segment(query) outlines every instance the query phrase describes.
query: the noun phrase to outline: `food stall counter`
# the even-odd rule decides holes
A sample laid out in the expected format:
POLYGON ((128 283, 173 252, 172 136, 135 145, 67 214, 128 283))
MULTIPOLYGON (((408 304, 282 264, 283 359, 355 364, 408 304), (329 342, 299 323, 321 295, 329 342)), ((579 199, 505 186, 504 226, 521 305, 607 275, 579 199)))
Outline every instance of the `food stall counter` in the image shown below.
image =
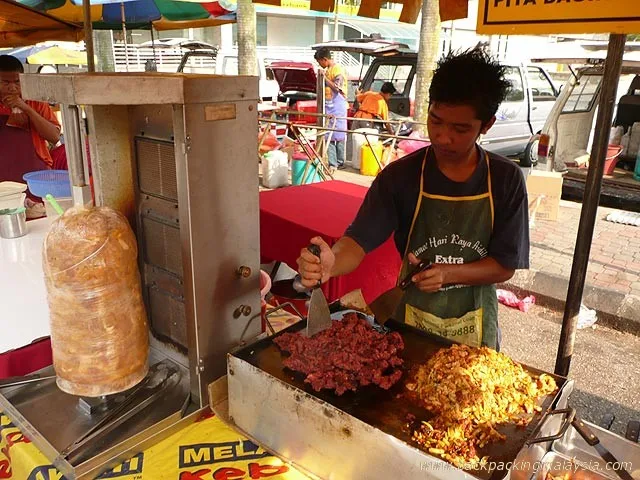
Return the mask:
POLYGON ((2 305, 0 345, 0 377, 20 375, 39 369, 51 362, 50 346, 48 341, 32 343, 49 335, 49 315, 42 266, 42 249, 43 241, 51 223, 51 219, 43 218, 27 222, 27 234, 22 237, 11 239, 0 238, 0 305, 2 305), (28 349, 28 352, 22 351, 23 347, 28 349), (19 356, 21 361, 15 361, 19 356))

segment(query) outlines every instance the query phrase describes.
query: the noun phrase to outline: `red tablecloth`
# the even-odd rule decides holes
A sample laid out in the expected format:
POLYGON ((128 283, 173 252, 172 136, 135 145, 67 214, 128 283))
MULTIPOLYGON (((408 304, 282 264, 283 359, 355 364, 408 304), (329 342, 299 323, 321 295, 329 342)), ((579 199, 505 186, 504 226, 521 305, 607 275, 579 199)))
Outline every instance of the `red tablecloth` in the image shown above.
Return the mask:
MULTIPOLYGON (((260 236, 261 256, 263 262, 278 260, 286 263, 293 268, 297 268, 296 261, 302 248, 308 245, 310 239, 315 236, 322 236, 329 245, 333 245, 344 233, 349 224, 353 221, 367 191, 367 187, 335 180, 324 182, 260 192, 260 236)), ((395 285, 400 267, 401 260, 391 237, 384 244, 366 256, 361 265, 351 274, 331 279, 322 289, 330 302, 345 294, 360 287, 368 303, 395 285)))
POLYGON ((23 347, 0 354, 0 378, 25 375, 41 369, 52 364, 52 356, 50 338, 46 338, 23 347))

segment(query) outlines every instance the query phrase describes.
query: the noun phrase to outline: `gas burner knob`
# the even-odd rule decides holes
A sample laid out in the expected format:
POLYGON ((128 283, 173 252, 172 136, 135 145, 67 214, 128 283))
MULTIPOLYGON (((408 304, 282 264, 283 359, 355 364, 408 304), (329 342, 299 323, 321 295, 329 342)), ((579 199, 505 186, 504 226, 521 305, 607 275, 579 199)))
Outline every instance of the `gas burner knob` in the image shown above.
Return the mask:
POLYGON ((243 265, 243 266, 238 267, 237 271, 236 272, 239 277, 244 278, 248 278, 250 277, 252 272, 251 268, 243 265))

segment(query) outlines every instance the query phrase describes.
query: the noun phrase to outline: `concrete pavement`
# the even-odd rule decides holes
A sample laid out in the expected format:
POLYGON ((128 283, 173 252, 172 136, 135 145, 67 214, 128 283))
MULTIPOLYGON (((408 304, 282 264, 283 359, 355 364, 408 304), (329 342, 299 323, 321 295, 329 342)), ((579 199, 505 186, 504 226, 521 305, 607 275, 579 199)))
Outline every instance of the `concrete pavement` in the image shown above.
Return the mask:
MULTIPOLYGON (((597 213, 583 302, 588 307, 598 311, 599 321, 618 329, 640 335, 640 227, 612 223, 604 220, 614 209, 600 207, 597 213)), ((561 201, 558 221, 536 221, 530 230, 531 241, 530 270, 518 272, 505 286, 522 294, 530 292, 546 305, 561 309, 566 299, 569 279, 571 271, 581 209, 581 204, 561 201)))

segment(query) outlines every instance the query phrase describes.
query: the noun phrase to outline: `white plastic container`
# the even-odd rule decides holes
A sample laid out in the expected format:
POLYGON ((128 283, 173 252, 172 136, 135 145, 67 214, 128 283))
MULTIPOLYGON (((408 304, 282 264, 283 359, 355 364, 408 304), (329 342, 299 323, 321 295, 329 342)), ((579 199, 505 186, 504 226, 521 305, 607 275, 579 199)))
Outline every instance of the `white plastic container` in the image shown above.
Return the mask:
POLYGON ((627 157, 632 158, 636 157, 640 148, 640 122, 635 122, 632 127, 630 131, 629 143, 627 153, 627 157))
POLYGON ((0 182, 0 210, 5 209, 11 209, 23 207, 26 196, 25 192, 27 189, 27 185, 22 183, 8 181, 0 182))
POLYGON ((15 194, 0 196, 0 210, 7 209, 13 209, 23 207, 26 197, 26 193, 17 193, 15 194))
POLYGON ((352 139, 351 162, 353 168, 359 170, 361 165, 361 149, 363 145, 367 145, 367 137, 372 146, 378 143, 378 130, 370 128, 361 128, 354 131, 360 133, 352 133, 352 139), (364 133, 368 134, 365 137, 364 133))
POLYGON ((289 163, 287 153, 279 150, 274 150, 264 154, 262 158, 262 182, 264 187, 273 189, 289 185, 289 163))

